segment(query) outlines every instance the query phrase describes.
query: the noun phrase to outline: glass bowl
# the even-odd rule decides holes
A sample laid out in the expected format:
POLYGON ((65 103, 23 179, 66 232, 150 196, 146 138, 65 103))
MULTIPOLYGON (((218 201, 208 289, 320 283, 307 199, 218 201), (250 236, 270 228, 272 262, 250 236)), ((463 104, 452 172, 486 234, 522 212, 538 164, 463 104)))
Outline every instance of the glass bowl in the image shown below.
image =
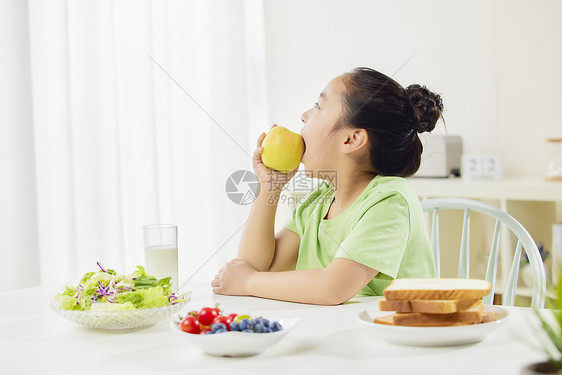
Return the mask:
POLYGON ((73 322, 89 328, 108 330, 125 330, 149 326, 166 319, 179 312, 190 300, 190 296, 184 296, 185 302, 158 308, 106 311, 81 311, 61 309, 58 302, 54 297, 50 302, 50 308, 59 315, 73 322))

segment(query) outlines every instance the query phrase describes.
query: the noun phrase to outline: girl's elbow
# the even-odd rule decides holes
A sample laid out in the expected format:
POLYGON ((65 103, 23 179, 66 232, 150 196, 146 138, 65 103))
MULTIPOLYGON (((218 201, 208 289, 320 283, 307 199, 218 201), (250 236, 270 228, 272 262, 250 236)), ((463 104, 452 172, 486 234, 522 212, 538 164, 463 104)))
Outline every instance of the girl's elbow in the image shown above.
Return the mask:
POLYGON ((340 305, 347 301, 330 295, 325 295, 320 296, 318 294, 315 298, 314 296, 309 303, 325 306, 335 306, 340 305))
POLYGON ((328 282, 326 289, 323 294, 324 303, 321 304, 329 305, 333 306, 342 304, 346 302, 353 297, 356 293, 347 289, 348 288, 344 288, 340 285, 331 286, 328 282))
POLYGON ((340 305, 344 303, 350 299, 348 298, 342 298, 339 296, 336 295, 332 296, 328 296, 323 304, 324 305, 331 306, 335 306, 340 305))

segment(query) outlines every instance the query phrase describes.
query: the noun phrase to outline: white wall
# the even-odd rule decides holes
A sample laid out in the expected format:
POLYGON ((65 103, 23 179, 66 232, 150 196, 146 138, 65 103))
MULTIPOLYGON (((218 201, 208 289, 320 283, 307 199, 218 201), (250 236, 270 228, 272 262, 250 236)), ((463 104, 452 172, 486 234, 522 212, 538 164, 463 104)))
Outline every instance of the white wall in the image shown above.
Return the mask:
MULTIPOLYGON (((368 66, 391 76, 405 86, 414 83, 424 84, 442 95, 446 109, 444 113, 448 133, 462 135, 466 153, 499 153, 503 155, 505 175, 524 176, 543 176, 546 166, 545 137, 562 136, 562 117, 558 115, 557 104, 562 98, 559 85, 562 80, 562 24, 559 20, 562 15, 562 2, 554 0, 529 1, 481 0, 467 2, 439 0, 368 1, 364 0, 296 0, 274 1, 265 1, 268 95, 270 121, 282 124, 296 130, 301 129, 300 114, 315 102, 320 91, 331 78, 359 66, 368 66)), ((444 126, 439 124, 436 133, 444 133, 444 126)))
POLYGON ((497 46, 498 116, 498 130, 500 134, 500 147, 504 157, 508 162, 506 172, 516 175, 533 175, 544 176, 547 162, 547 153, 545 149, 545 137, 562 137, 562 116, 560 109, 562 102, 562 10, 562 1, 498 0, 496 20, 498 39, 497 46))

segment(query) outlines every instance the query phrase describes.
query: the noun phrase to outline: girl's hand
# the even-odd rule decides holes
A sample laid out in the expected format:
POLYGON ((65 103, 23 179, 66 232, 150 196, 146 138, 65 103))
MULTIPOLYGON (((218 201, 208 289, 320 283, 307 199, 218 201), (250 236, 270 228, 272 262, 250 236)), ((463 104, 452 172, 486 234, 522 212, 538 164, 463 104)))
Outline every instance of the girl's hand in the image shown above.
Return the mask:
POLYGON ((222 267, 211 283, 214 293, 218 294, 235 295, 249 295, 247 284, 250 276, 258 271, 248 263, 240 259, 233 259, 222 267))
MULTIPOLYGON (((263 150, 262 143, 267 133, 263 133, 258 137, 257 144, 257 148, 253 155, 253 169, 260 183, 260 192, 264 192, 270 194, 279 194, 286 183, 289 182, 298 170, 298 166, 292 172, 285 173, 274 170, 264 165, 261 156, 263 150)), ((278 125, 273 124, 272 128, 278 125)))

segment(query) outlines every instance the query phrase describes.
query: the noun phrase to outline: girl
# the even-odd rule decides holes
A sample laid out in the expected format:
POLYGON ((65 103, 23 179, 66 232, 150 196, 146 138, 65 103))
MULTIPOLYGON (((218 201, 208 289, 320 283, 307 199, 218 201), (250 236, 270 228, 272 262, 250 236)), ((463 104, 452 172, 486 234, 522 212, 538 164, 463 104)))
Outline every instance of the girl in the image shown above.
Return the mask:
POLYGON ((279 180, 289 181, 297 171, 285 174, 268 169, 261 161, 263 133, 259 136, 253 159, 254 170, 260 182, 260 193, 253 205, 239 246, 238 257, 223 266, 212 282, 213 291, 218 294, 248 295, 295 302, 328 305, 341 304, 356 295, 381 295, 384 288, 395 278, 436 277, 436 271, 420 205, 416 195, 403 178, 414 174, 420 166, 422 146, 417 133, 433 130, 443 108, 441 98, 420 85, 411 85, 405 89, 389 77, 370 68, 358 68, 351 72, 332 79, 324 89, 313 107, 302 115, 304 126, 301 131, 305 146, 302 162, 308 177, 326 179, 293 211, 291 221, 275 235, 274 222, 278 199, 282 188, 279 180))

